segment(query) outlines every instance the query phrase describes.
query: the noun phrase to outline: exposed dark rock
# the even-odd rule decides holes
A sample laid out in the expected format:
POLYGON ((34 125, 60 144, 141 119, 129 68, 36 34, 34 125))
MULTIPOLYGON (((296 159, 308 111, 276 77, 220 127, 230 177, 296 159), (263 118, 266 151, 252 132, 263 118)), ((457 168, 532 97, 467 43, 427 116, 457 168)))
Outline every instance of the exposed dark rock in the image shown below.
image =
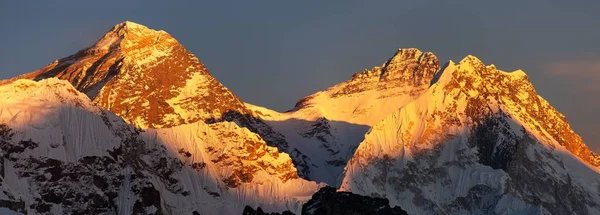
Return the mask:
POLYGON ((141 198, 139 199, 138 199, 134 205, 134 214, 146 214, 150 212, 146 211, 146 207, 154 206, 157 210, 156 214, 162 214, 161 206, 160 201, 161 203, 160 193, 151 185, 147 186, 149 187, 145 187, 135 193, 141 198))
POLYGON ((259 207, 255 210, 251 207, 247 205, 244 209, 243 213, 241 214, 246 215, 293 215, 295 214, 289 211, 285 211, 281 213, 274 212, 270 213, 267 213, 262 210, 263 209, 259 207))
POLYGON ((322 187, 317 193, 313 194, 312 199, 303 205, 302 214, 311 215, 346 215, 350 214, 363 215, 369 215, 388 214, 392 215, 396 214, 401 215, 407 215, 406 211, 397 206, 393 207, 393 208, 389 206, 389 200, 382 198, 375 198, 362 196, 348 192, 336 192, 336 188, 326 187, 322 187))
POLYGON ((21 153, 28 149, 32 149, 37 148, 39 144, 29 140, 20 141, 16 143, 11 139, 14 135, 12 129, 5 124, 0 124, 0 156, 16 162, 17 158, 10 155, 21 153))
POLYGON ((491 115, 487 117, 479 124, 475 126, 473 133, 469 141, 469 145, 472 147, 477 147, 480 162, 485 165, 490 166, 495 169, 502 169, 506 171, 511 161, 516 149, 516 145, 518 144, 516 136, 509 129, 511 128, 507 125, 506 118, 507 118, 501 111, 497 116, 491 115))
POLYGON ((22 213, 26 213, 25 204, 25 202, 21 201, 16 201, 0 200, 0 208, 7 208, 14 211, 22 213))

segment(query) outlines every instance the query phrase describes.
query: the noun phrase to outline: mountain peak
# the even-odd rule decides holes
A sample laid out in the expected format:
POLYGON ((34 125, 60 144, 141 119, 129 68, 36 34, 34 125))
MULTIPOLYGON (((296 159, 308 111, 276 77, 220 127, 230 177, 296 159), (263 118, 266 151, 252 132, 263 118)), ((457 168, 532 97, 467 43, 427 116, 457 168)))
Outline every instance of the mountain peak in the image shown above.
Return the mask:
POLYGON ((123 22, 116 25, 117 26, 121 26, 126 27, 130 29, 140 28, 147 29, 149 28, 141 24, 130 21, 125 21, 123 22))
POLYGON ((481 204, 483 197, 497 201, 483 207, 491 213, 506 214, 530 213, 535 214, 574 213, 583 214, 595 212, 573 212, 575 202, 584 202, 596 205, 598 200, 586 197, 596 195, 597 191, 588 188, 590 184, 598 183, 598 169, 600 157, 586 146, 578 135, 571 130, 565 117, 538 95, 523 71, 505 72, 498 69, 493 65, 486 65, 473 55, 468 55, 457 64, 449 61, 434 78, 433 84, 427 91, 377 122, 366 135, 356 149, 352 158, 344 169, 345 173, 339 191, 347 191, 367 195, 377 194, 390 200, 390 205, 402 205, 411 214, 459 214, 471 210, 473 205, 481 204), (507 204, 505 200, 511 198, 520 199, 535 208, 545 207, 548 211, 536 212, 500 209, 511 205, 514 200, 507 204), (566 187, 573 199, 571 203, 559 200, 554 187, 566 187), (552 183, 544 187, 533 188, 525 184, 538 180, 540 184, 552 183), (475 203, 464 203, 474 196, 478 196, 475 203), (436 191, 424 191, 424 187, 435 187, 436 191), (440 205, 439 210, 434 205, 440 205))
POLYGON ((363 125, 371 125, 377 122, 387 114, 397 109, 407 102, 417 97, 429 87, 434 75, 439 69, 439 62, 436 56, 430 52, 424 52, 415 48, 400 48, 382 65, 356 73, 348 80, 331 87, 325 90, 306 97, 297 102, 292 111, 316 113, 332 121, 346 121, 363 125), (333 100, 343 102, 348 105, 331 105, 333 100))
POLYGON ((143 128, 155 128, 170 127, 182 124, 213 119, 219 119, 229 111, 236 111, 242 113, 249 112, 238 98, 212 76, 200 61, 176 40, 164 31, 154 30, 142 25, 128 21, 116 25, 93 45, 70 56, 58 60, 41 69, 19 77, 36 80, 40 80, 54 77, 68 81, 78 90, 84 93, 99 106, 111 111, 123 118, 128 122, 143 128))
POLYGON ((470 65, 474 67, 486 66, 485 65, 478 57, 468 54, 470 55, 465 56, 462 60, 460 60, 458 64, 463 66, 470 65))
POLYGON ((475 76, 486 79, 491 78, 505 77, 510 78, 507 80, 514 80, 527 79, 527 75, 524 71, 520 69, 510 72, 508 72, 498 69, 495 64, 491 64, 487 65, 477 57, 472 55, 468 55, 462 59, 458 64, 454 64, 460 68, 461 73, 475 73, 475 76))
POLYGON ((421 55, 423 52, 417 48, 399 48, 395 55, 395 56, 400 55, 402 56, 405 55, 417 56, 417 57, 421 55))
POLYGON ((530 131, 542 138, 564 146, 571 152, 583 160, 594 166, 600 166, 600 157, 591 151, 583 142, 580 136, 572 131, 565 117, 555 109, 537 93, 533 85, 524 71, 518 70, 511 72, 506 72, 498 69, 493 65, 487 66, 474 56, 469 55, 455 65, 451 62, 447 64, 438 76, 440 76, 430 92, 445 92, 444 98, 448 96, 452 90, 455 97, 452 101, 464 98, 470 118, 480 118, 489 110, 501 110, 510 113, 526 126, 529 126, 530 131), (540 123, 535 125, 534 120, 540 123))
MULTIPOLYGON (((453 80, 470 84, 464 86, 471 86, 470 83, 486 82, 510 82, 514 81, 521 82, 524 80, 528 83, 527 76, 524 71, 518 70, 511 72, 506 72, 499 69, 493 64, 487 65, 478 58, 472 55, 468 55, 456 64, 452 61, 448 61, 436 75, 432 81, 432 84, 438 83, 447 84, 453 80)), ((492 85, 491 88, 497 87, 492 85)))
POLYGON ((396 51, 396 52, 393 56, 393 57, 388 60, 382 67, 386 67, 391 64, 397 63, 403 61, 420 58, 423 54, 423 52, 416 48, 401 48, 396 51))
POLYGON ((146 46, 154 46, 163 43, 168 43, 171 47, 178 42, 165 31, 151 29, 143 25, 129 21, 125 21, 116 25, 112 28, 90 48, 93 52, 112 50, 117 49, 125 51, 137 50, 146 46))
POLYGON ((148 28, 147 26, 133 22, 129 21, 126 21, 119 23, 112 27, 107 33, 107 34, 116 33, 122 35, 129 33, 138 33, 142 32, 149 33, 155 33, 160 32, 160 31, 148 28))
POLYGON ((385 81, 396 80, 410 81, 413 85, 420 85, 424 83, 428 84, 434 74, 439 68, 439 62, 436 56, 430 52, 423 52, 415 48, 401 48, 394 54, 395 55, 383 64, 381 71, 380 78, 385 81))

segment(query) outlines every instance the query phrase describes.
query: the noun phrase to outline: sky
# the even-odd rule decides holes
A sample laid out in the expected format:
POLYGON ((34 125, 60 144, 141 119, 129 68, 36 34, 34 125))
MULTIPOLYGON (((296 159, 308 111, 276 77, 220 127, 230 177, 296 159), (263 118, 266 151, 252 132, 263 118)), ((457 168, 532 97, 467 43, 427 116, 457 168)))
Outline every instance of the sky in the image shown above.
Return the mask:
POLYGON ((376 1, 353 0, 341 1, 168 1, 117 1, 105 0, 100 2, 63 0, 59 1, 0 1, 0 80, 35 70, 91 45, 115 24, 127 20, 167 31, 203 62, 214 76, 244 101, 281 111, 290 110, 298 99, 350 78, 353 73, 379 65, 391 57, 398 48, 416 47, 423 51, 431 51, 443 62, 448 60, 459 61, 468 54, 475 55, 487 64, 493 64, 505 71, 524 69, 540 95, 566 116, 572 127, 594 151, 600 152, 600 81, 600 0, 584 0, 476 1, 472 0, 376 1))

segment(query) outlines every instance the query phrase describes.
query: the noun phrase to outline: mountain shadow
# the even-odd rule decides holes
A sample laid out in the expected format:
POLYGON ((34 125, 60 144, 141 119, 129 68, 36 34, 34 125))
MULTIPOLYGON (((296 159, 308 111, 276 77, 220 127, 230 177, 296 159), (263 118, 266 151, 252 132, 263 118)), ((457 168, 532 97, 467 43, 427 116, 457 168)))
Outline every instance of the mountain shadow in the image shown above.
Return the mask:
POLYGON ((299 177, 317 182, 323 182, 333 187, 339 187, 342 177, 344 168, 369 129, 369 126, 356 124, 340 121, 330 121, 324 118, 321 118, 314 121, 310 121, 294 118, 281 121, 267 121, 248 114, 243 114, 237 111, 228 111, 219 119, 210 119, 204 122, 209 124, 224 121, 234 122, 240 126, 248 129, 254 133, 259 134, 269 146, 277 147, 281 151, 290 155, 297 169, 299 177), (285 131, 285 134, 277 131, 279 130, 285 131))
POLYGON ((309 164, 309 174, 308 180, 325 183, 332 187, 339 187, 344 173, 344 168, 355 152, 359 145, 363 140, 365 135, 369 130, 370 126, 350 123, 342 121, 331 121, 325 118, 320 118, 313 121, 293 118, 281 121, 267 121, 273 128, 282 130, 290 145, 294 150, 302 153, 306 157, 295 157, 309 164))

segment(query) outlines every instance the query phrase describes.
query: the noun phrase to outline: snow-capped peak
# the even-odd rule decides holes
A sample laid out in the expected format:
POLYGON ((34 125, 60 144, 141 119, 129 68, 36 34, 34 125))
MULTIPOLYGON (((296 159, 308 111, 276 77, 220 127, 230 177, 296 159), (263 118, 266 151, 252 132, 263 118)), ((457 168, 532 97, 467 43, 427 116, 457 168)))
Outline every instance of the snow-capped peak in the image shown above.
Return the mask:
POLYGON ((399 48, 392 58, 388 61, 394 61, 410 59, 415 59, 421 56, 423 53, 422 51, 416 48, 399 48))
POLYGON ((487 66, 476 57, 469 55, 458 63, 448 62, 436 76, 430 88, 420 96, 386 117, 370 129, 346 167, 341 190, 390 199, 390 205, 399 205, 412 214, 597 214, 600 210, 599 190, 590 188, 600 186, 599 156, 590 150, 570 128, 565 117, 539 96, 523 71, 504 72, 491 65, 487 66), (568 198, 562 197, 567 192, 568 198))
POLYGON ((463 59, 459 61, 459 64, 467 63, 482 64, 483 62, 477 57, 473 55, 469 54, 467 54, 463 59))
MULTIPOLYGON (((467 102, 466 108, 480 106, 484 103, 489 105, 488 109, 495 111, 501 110, 504 112, 511 113, 513 118, 527 128, 540 139, 562 145, 579 158, 594 166, 600 166, 600 157, 586 146, 579 135, 572 131, 566 117, 559 112, 537 93, 533 85, 524 71, 518 70, 507 72, 498 69, 493 64, 487 66, 476 57, 469 55, 457 64, 450 62, 437 74, 439 78, 429 90, 433 94, 437 91, 449 91, 457 88, 461 93, 456 96, 455 100, 464 95, 467 102)), ((482 107, 477 107, 468 114, 469 117, 480 119, 489 112, 477 110, 482 107)), ((444 94, 444 98, 450 95, 444 94)))
MULTIPOLYGON (((475 56, 471 55, 467 55, 457 64, 450 60, 437 72, 431 84, 433 85, 441 80, 462 79, 465 77, 468 77, 473 80, 496 79, 504 79, 507 81, 513 80, 514 81, 518 81, 523 79, 528 81, 527 75, 524 71, 520 70, 516 70, 512 72, 507 72, 500 70, 493 64, 485 65, 480 59, 475 56)), ((488 87, 494 87, 493 85, 488 87)))
MULTIPOLYGON (((159 31, 151 29, 143 25, 128 21, 126 21, 116 25, 110 30, 99 40, 89 49, 96 50, 102 50, 104 51, 112 49, 120 48, 127 49, 134 48, 135 44, 139 43, 148 38, 155 38, 155 41, 150 41, 156 43, 160 41, 160 36, 166 37, 162 40, 169 39, 173 39, 170 35, 164 31, 159 31)), ((145 44, 140 45, 151 45, 152 43, 148 42, 145 44)))
POLYGON ((205 120, 220 119, 228 112, 250 113, 237 96, 232 93, 214 78, 210 74, 201 62, 165 31, 158 31, 133 22, 127 21, 116 25, 93 45, 70 56, 60 59, 37 71, 17 77, 38 80, 54 77, 68 81, 80 91, 85 93, 89 97, 99 106, 111 111, 123 118, 129 123, 145 128, 155 128, 168 127, 205 120))
POLYGON ((471 55, 468 55, 463 58, 463 59, 459 61, 458 65, 460 65, 460 67, 465 68, 461 71, 471 72, 473 71, 477 72, 479 68, 483 67, 487 67, 486 66, 480 59, 475 56, 471 55), (471 67, 473 69, 466 69, 467 67, 471 67))
POLYGON ((391 58, 382 65, 380 76, 383 81, 388 81, 397 82, 401 81, 407 83, 391 83, 394 84, 410 84, 418 86, 424 83, 429 83, 433 75, 438 68, 438 59, 433 53, 429 52, 424 53, 415 48, 408 48, 404 49, 399 49, 392 58, 391 58))
POLYGON ((117 26, 123 26, 128 28, 129 29, 139 29, 139 28, 143 29, 147 29, 149 28, 145 26, 131 21, 125 21, 116 25, 117 26))

